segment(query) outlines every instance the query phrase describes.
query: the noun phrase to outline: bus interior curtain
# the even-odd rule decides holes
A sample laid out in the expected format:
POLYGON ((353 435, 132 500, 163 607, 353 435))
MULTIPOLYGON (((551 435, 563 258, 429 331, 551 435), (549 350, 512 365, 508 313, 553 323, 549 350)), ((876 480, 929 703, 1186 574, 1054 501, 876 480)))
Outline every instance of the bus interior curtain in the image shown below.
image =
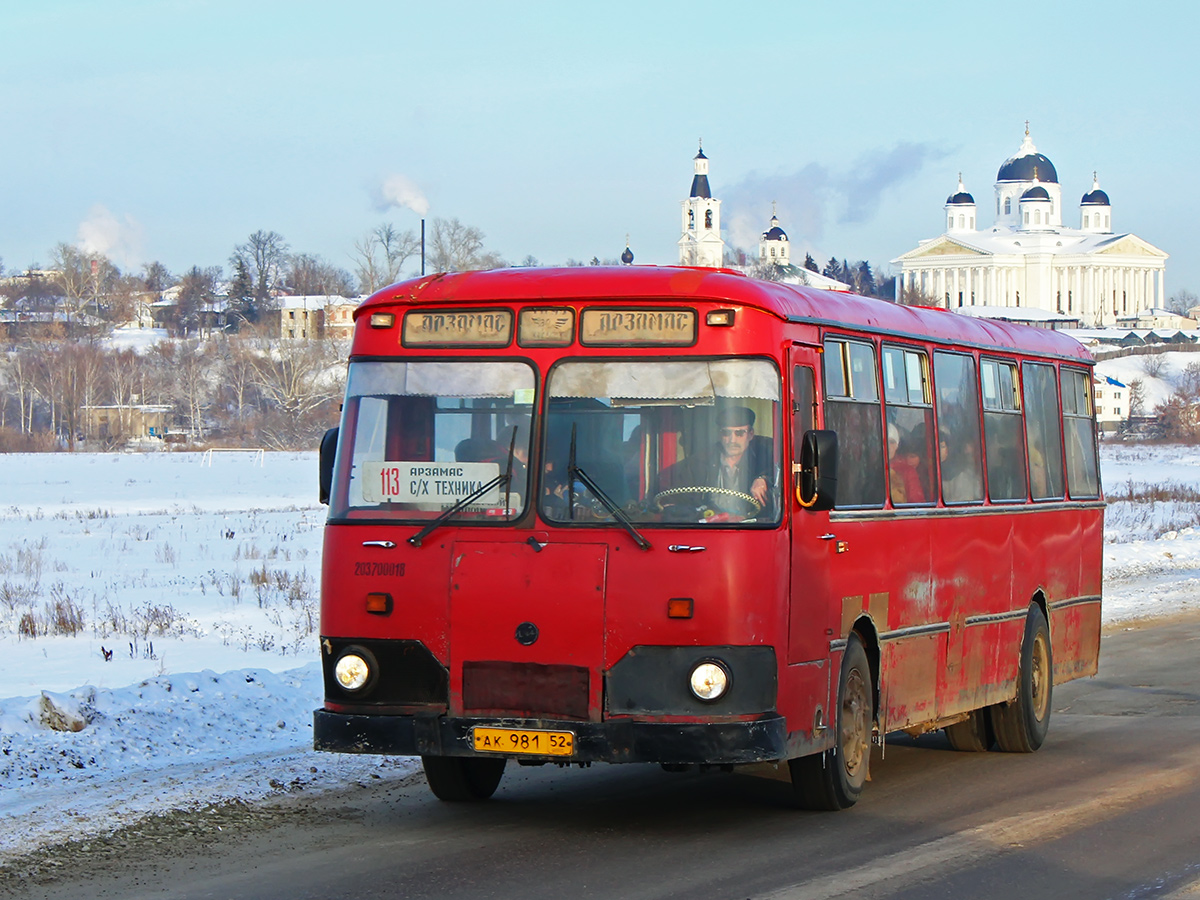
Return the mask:
POLYGON ((496 397, 511 397, 515 388, 533 388, 532 372, 526 363, 493 361, 483 363, 465 362, 363 362, 352 364, 350 371, 347 396, 384 395, 409 396, 435 396, 469 398, 496 397))

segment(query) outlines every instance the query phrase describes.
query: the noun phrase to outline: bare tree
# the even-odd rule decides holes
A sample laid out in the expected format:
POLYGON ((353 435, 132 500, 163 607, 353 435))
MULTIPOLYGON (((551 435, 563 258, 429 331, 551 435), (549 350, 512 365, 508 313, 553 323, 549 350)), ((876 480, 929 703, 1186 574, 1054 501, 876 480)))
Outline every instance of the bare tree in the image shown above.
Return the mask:
POLYGON ((272 346, 264 340, 253 360, 256 386, 271 409, 260 431, 260 436, 268 445, 279 448, 312 445, 329 423, 330 417, 317 414, 323 408, 333 408, 344 387, 339 375, 341 371, 335 348, 328 342, 312 340, 281 340, 272 346))
POLYGON ((1184 289, 1180 289, 1167 300, 1166 305, 1167 309, 1179 315, 1187 316, 1190 310, 1200 304, 1200 301, 1195 294, 1188 290, 1184 289))
POLYGON ((296 254, 290 258, 285 278, 285 282, 290 292, 301 295, 351 296, 355 294, 352 276, 346 271, 328 263, 317 256, 309 254, 296 254))
POLYGON ((936 297, 918 287, 911 288, 902 286, 896 302, 901 305, 912 306, 943 307, 945 303, 936 297))
POLYGON ((141 275, 141 279, 145 290, 155 292, 161 292, 177 282, 174 277, 162 262, 154 261, 143 265, 141 275))
POLYGON ((214 386, 212 379, 213 367, 209 346, 202 340, 181 342, 176 355, 175 382, 175 394, 177 401, 182 406, 191 439, 200 441, 205 435, 205 413, 210 404, 214 386))
POLYGON ((505 264, 498 254, 485 250, 483 246, 484 234, 477 228, 462 224, 457 218, 447 219, 438 218, 433 221, 429 258, 434 271, 451 272, 501 267, 505 264))
POLYGON ((222 273, 221 267, 209 267, 204 269, 194 266, 180 278, 178 299, 174 319, 180 334, 185 336, 189 333, 202 331, 205 322, 211 315, 212 306, 216 297, 217 285, 222 273))
POLYGON ((399 232, 390 224, 385 222, 355 242, 353 258, 361 292, 369 294, 400 279, 403 266, 420 252, 420 239, 413 230, 399 232))
POLYGON ((236 273, 243 269, 249 277, 252 293, 245 309, 233 310, 251 323, 256 322, 264 309, 272 308, 271 292, 279 283, 288 258, 288 245, 282 236, 276 232, 259 230, 250 235, 245 244, 236 245, 230 263, 236 273))
POLYGON ((249 394, 257 375, 253 350, 246 338, 234 335, 225 335, 215 342, 215 354, 219 374, 218 379, 228 415, 233 420, 231 425, 240 434, 245 425, 249 394))
POLYGON ((1144 415, 1145 411, 1145 384, 1139 379, 1130 380, 1128 387, 1129 393, 1129 413, 1130 417, 1140 417, 1144 415))
POLYGON ((1167 368, 1167 361, 1165 355, 1160 352, 1156 352, 1147 354, 1141 357, 1142 368, 1146 375, 1153 378, 1158 378, 1163 375, 1167 368))
POLYGON ((59 243, 52 252, 51 265, 55 269, 57 282, 65 302, 66 312, 71 329, 75 331, 86 309, 90 308, 94 314, 99 315, 101 308, 101 299, 107 296, 120 274, 116 267, 103 254, 87 252, 66 243, 59 243))

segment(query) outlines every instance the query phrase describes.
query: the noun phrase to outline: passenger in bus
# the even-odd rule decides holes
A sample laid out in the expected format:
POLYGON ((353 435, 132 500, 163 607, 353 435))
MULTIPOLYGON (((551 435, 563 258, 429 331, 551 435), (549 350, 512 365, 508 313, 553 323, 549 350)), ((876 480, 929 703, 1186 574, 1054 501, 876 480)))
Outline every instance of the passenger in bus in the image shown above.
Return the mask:
POLYGON ((926 495, 918 469, 920 454, 914 451, 911 442, 902 443, 899 427, 893 422, 888 422, 888 444, 890 487, 891 497, 893 504, 909 504, 926 502, 926 495))
POLYGON ((764 510, 770 509, 774 464, 773 444, 769 438, 754 435, 755 413, 746 406, 725 407, 718 415, 719 442, 707 451, 687 458, 664 471, 663 480, 667 487, 681 487, 704 486, 716 489, 709 497, 710 505, 716 510, 738 515, 759 512, 749 508, 750 504, 729 492, 752 496, 764 510))
POLYGON ((956 503, 982 500, 982 481, 977 448, 969 441, 962 442, 960 446, 956 447, 949 429, 943 428, 939 434, 939 457, 940 461, 943 499, 947 503, 956 503))
POLYGON ((1030 486, 1032 490, 1032 495, 1035 499, 1049 497, 1049 480, 1046 461, 1040 437, 1032 435, 1029 444, 1029 460, 1030 486))

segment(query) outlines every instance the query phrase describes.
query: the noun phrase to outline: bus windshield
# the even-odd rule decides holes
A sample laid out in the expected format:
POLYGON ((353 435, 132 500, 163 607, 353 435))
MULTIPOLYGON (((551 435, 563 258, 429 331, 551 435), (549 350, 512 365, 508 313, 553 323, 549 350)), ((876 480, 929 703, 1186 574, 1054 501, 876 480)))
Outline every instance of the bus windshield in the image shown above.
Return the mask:
POLYGON ((568 360, 552 369, 547 384, 545 444, 540 502, 542 516, 551 522, 613 521, 612 506, 619 507, 633 523, 685 525, 761 525, 779 522, 780 414, 781 380, 777 367, 765 359, 662 361, 568 360), (588 481, 600 488, 601 497, 589 488, 588 481))
POLYGON ((350 365, 329 517, 364 518, 383 515, 391 519, 427 520, 434 518, 494 480, 511 473, 510 479, 497 483, 455 515, 459 518, 504 522, 521 515, 528 495, 527 463, 530 449, 530 421, 535 395, 535 373, 529 364, 513 361, 392 362, 354 361, 350 365))

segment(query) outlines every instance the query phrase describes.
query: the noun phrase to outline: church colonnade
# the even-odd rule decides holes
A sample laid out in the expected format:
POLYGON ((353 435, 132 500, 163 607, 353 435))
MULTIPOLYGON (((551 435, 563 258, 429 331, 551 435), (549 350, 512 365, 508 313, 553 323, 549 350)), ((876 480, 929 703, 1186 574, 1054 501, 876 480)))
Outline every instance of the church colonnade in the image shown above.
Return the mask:
POLYGON ((904 290, 917 290, 949 308, 964 306, 987 306, 1010 307, 1034 305, 1096 322, 1165 305, 1164 267, 1126 266, 1099 266, 1066 263, 1050 268, 1050 298, 1032 297, 1025 285, 1027 267, 1015 265, 966 265, 908 268, 902 274, 904 290))

